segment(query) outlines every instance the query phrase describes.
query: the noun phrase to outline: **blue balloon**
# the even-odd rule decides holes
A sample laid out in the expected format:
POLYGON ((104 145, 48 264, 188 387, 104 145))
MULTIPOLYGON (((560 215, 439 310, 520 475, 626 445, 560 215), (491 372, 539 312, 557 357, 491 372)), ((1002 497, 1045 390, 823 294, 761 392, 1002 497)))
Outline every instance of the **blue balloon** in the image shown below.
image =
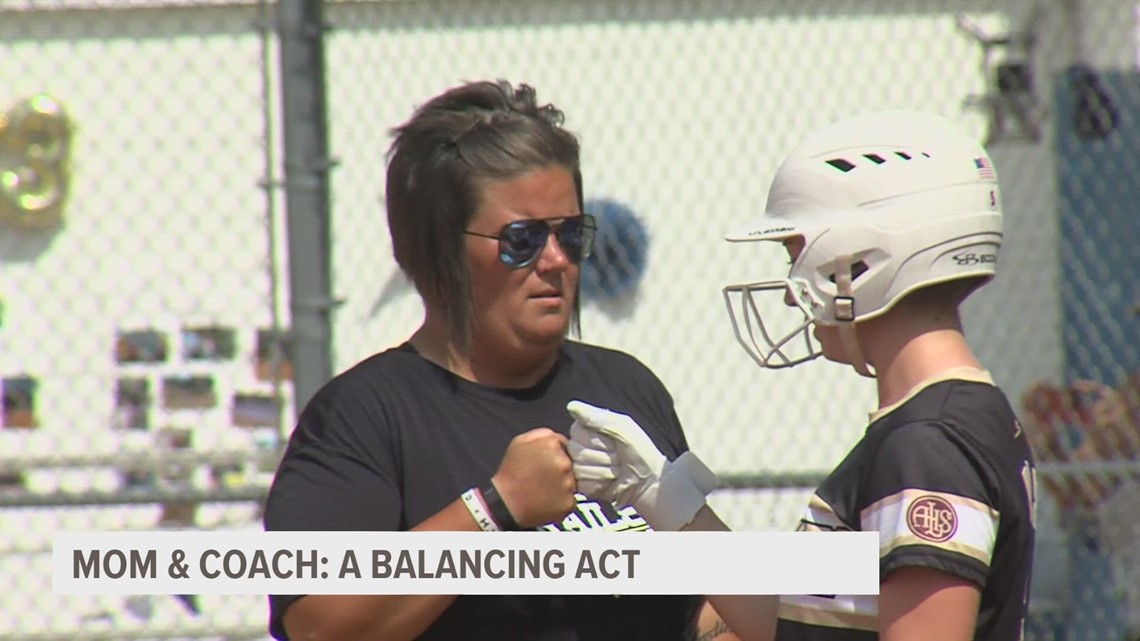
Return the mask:
POLYGON ((647 267, 649 236, 645 225, 629 206, 610 199, 595 199, 586 202, 586 211, 596 216, 598 226, 592 254, 583 265, 581 275, 581 288, 585 299, 617 300, 632 295, 639 285, 647 267))

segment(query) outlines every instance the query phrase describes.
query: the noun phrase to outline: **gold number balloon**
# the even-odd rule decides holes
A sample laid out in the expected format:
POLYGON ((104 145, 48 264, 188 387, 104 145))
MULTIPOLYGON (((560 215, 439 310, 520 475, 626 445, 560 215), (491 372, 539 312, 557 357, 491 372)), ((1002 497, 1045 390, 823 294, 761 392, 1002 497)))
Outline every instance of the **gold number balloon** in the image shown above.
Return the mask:
POLYGON ((41 94, 22 101, 5 113, 0 114, 0 217, 20 227, 37 229, 55 226, 62 221, 64 205, 70 188, 69 165, 73 130, 71 122, 62 106, 53 98, 41 94))

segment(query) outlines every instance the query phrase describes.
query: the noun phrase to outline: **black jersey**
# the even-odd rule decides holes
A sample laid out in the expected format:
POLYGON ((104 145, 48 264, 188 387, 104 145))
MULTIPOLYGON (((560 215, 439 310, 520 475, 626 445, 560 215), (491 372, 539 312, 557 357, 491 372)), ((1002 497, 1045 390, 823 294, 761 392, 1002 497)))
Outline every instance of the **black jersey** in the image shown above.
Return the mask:
MULTIPOLYGON (((633 416, 666 456, 673 459, 688 448, 670 395, 660 381, 638 360, 619 352, 568 341, 554 370, 535 387, 521 390, 497 389, 471 383, 425 360, 407 343, 372 357, 334 379, 317 394, 302 413, 270 490, 265 519, 267 530, 393 531, 410 529, 457 499, 466 489, 485 485, 498 467, 512 437, 534 428, 547 427, 567 435, 572 421, 565 408, 569 400, 578 399, 633 416)), ((667 640, 688 638, 703 599, 699 597, 514 595, 510 596, 460 596, 420 638, 424 640, 667 640)), ((646 530, 646 522, 630 507, 617 508, 579 497, 578 508, 561 522, 546 525, 546 530, 646 530)), ((286 607, 299 596, 270 596, 270 631, 276 639, 286 639, 281 620, 286 607)))
MULTIPOLYGON (((935 569, 973 582, 982 589, 975 636, 977 641, 1013 641, 1023 638, 1034 542, 1035 479, 1032 452, 1006 397, 983 372, 975 371, 928 382, 900 403, 873 416, 865 435, 816 491, 799 526, 801 530, 876 531, 880 533, 880 581, 899 568, 920 566, 935 569)), ((878 596, 782 596, 779 611, 777 641, 865 641, 878 639, 878 596)))

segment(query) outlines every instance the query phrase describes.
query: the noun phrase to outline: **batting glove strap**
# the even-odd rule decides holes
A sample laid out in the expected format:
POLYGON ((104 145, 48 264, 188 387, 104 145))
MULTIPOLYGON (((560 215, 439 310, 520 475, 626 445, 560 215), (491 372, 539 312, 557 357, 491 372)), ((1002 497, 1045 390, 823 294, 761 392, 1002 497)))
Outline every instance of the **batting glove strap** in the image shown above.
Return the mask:
POLYGON ((705 504, 707 495, 717 488, 718 480, 714 473, 693 453, 687 452, 671 462, 666 463, 658 483, 651 486, 636 503, 634 507, 656 531, 678 531, 690 523, 705 504))

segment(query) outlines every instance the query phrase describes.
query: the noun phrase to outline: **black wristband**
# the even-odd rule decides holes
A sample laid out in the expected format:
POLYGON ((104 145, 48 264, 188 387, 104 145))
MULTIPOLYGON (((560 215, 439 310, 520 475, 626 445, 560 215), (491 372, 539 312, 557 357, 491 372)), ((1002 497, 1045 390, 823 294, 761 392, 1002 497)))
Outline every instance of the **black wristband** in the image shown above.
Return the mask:
POLYGON ((515 519, 505 502, 495 487, 492 481, 480 490, 484 501, 492 517, 499 526, 502 531, 520 531, 523 529, 515 519))

